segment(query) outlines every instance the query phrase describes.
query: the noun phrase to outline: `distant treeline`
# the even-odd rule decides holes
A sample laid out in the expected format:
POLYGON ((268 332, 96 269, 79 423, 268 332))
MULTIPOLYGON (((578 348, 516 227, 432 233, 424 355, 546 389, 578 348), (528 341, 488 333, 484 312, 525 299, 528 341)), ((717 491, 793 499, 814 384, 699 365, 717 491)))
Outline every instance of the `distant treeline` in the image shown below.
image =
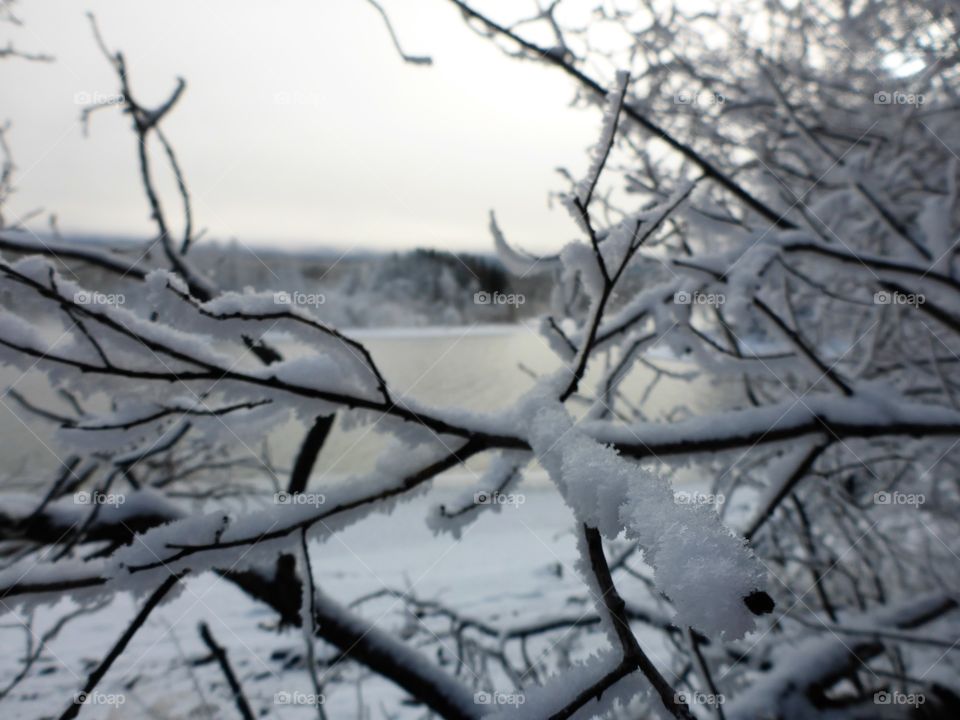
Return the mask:
MULTIPOLYGON (((235 241, 223 243, 210 242, 197 245, 188 255, 192 263, 224 290, 266 290, 324 294, 325 303, 311 309, 329 322, 345 326, 395 326, 484 322, 511 322, 546 312, 549 301, 549 281, 545 276, 513 277, 495 256, 472 253, 456 253, 426 248, 395 252, 349 252, 341 254, 327 250, 321 252, 252 248, 235 241)), ((85 288, 121 294, 132 282, 90 265, 71 261, 67 277, 76 277, 85 288)), ((121 248, 117 254, 135 260, 150 243, 126 240, 110 243, 89 239, 98 249, 121 248)), ((148 252, 148 260, 158 267, 165 267, 163 254, 157 245, 148 252)), ((137 294, 129 289, 131 298, 137 294)))

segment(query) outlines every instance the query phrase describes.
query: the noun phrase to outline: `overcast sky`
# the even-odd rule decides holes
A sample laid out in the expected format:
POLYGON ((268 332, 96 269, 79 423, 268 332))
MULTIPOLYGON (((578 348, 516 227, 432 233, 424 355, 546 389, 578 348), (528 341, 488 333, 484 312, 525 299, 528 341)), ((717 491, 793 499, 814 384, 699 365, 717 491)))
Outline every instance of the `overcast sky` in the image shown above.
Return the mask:
MULTIPOLYGON (((5 60, 0 88, 0 116, 13 122, 10 138, 20 172, 8 222, 38 206, 57 213, 63 231, 149 235, 153 230, 140 186, 130 121, 113 108, 94 114, 88 139, 82 136, 77 99, 116 93, 117 83, 94 41, 84 12, 94 11, 108 45, 125 53, 135 92, 145 104, 163 101, 180 74, 188 81, 187 91, 164 125, 180 156, 196 206, 196 221, 212 237, 259 245, 401 248, 421 245, 460 250, 490 249, 486 214, 493 207, 512 241, 531 250, 554 249, 577 233, 563 209, 547 207, 547 192, 564 188, 556 166, 582 171, 598 130, 598 112, 569 108, 575 87, 563 74, 539 64, 511 60, 467 28, 448 0, 382 0, 408 53, 432 55, 431 68, 402 63, 378 14, 366 0, 284 0, 270 3, 230 0, 41 0, 20 0, 24 28, 0 28, 18 49, 52 53, 55 64, 5 60)), ((480 5, 499 18, 528 5, 521 0, 490 0, 480 5)), ((177 196, 168 191, 166 205, 172 214, 177 196)))

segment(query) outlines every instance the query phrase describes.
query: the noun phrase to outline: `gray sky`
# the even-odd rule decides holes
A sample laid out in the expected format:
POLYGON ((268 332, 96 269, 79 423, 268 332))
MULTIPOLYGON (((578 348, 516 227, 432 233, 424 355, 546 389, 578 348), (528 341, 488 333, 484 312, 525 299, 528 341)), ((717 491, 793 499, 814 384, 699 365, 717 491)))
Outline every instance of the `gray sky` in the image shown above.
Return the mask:
MULTIPOLYGON (((63 231, 149 234, 153 230, 140 186, 130 121, 113 108, 94 114, 88 139, 82 136, 76 95, 114 94, 118 85, 95 44, 84 12, 94 11, 109 47, 125 52, 135 92, 146 104, 164 100, 180 74, 189 82, 185 95, 164 126, 183 163, 196 207, 196 221, 211 237, 259 244, 394 248, 423 245, 453 249, 488 249, 487 212, 493 207, 510 240, 530 250, 554 250, 577 233, 563 209, 547 207, 547 192, 565 187, 553 168, 562 165, 581 173, 588 163, 584 150, 597 139, 599 113, 569 108, 575 87, 562 73, 540 65, 510 59, 469 30, 448 0, 383 0, 407 53, 432 55, 433 67, 408 66, 398 58, 379 15, 365 0, 283 0, 271 3, 231 0, 82 0, 21 0, 19 13, 26 26, 0 29, 20 49, 55 54, 55 64, 6 60, 0 85, 0 116, 14 122, 10 138, 19 169, 18 192, 10 202, 11 218, 39 206, 57 213, 63 231)), ((521 0, 493 0, 478 4, 498 18, 528 6, 521 0)), ((168 213, 174 215, 176 195, 166 191, 168 213)))

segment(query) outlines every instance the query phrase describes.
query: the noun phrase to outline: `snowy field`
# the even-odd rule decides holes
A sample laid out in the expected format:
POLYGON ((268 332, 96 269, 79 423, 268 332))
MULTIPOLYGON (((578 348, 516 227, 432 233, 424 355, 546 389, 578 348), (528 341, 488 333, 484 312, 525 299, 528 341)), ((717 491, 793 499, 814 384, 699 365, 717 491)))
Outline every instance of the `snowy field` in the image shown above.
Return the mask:
MULTIPOLYGON (((448 501, 460 490, 458 478, 450 478, 427 496, 399 507, 391 516, 374 515, 361 527, 350 528, 311 548, 314 567, 323 591, 346 603, 386 587, 445 602, 470 618, 519 625, 557 615, 590 616, 593 605, 570 601, 570 597, 583 595, 582 582, 572 566, 575 556, 572 516, 555 492, 544 483, 532 482, 521 488, 526 502, 484 515, 457 541, 445 536, 434 537, 425 525, 425 515, 433 503, 448 501)), ((123 705, 87 705, 83 718, 236 718, 218 668, 211 664, 185 670, 181 658, 199 658, 207 654, 196 629, 205 620, 219 643, 225 647, 254 709, 281 720, 316 717, 313 706, 282 703, 283 693, 298 701, 313 692, 310 680, 299 664, 303 646, 299 630, 269 630, 274 616, 231 585, 208 574, 185 583, 179 596, 153 613, 98 689, 105 703, 113 696, 124 696, 123 705)), ((39 699, 45 709, 68 704, 90 668, 102 657, 136 610, 130 596, 124 594, 93 615, 71 624, 50 644, 44 658, 5 702, 6 717, 34 719, 39 699)), ((381 679, 351 672, 324 695, 328 718, 363 717, 357 709, 360 702, 370 717, 422 717, 423 709, 402 706, 403 694, 381 679)), ((23 630, 8 616, 1 636, 4 652, 0 658, 0 688, 14 677, 23 645, 23 630)), ((405 619, 398 601, 385 599, 364 605, 364 615, 386 629, 402 633, 405 619)), ((37 613, 35 632, 40 636, 70 605, 66 601, 37 613)), ((530 646, 534 653, 563 640, 561 632, 530 646)), ((441 643, 448 662, 456 659, 456 647, 448 639, 441 643)), ((594 648, 582 647, 575 654, 583 657, 594 648)), ((648 649, 658 660, 656 645, 648 649)))

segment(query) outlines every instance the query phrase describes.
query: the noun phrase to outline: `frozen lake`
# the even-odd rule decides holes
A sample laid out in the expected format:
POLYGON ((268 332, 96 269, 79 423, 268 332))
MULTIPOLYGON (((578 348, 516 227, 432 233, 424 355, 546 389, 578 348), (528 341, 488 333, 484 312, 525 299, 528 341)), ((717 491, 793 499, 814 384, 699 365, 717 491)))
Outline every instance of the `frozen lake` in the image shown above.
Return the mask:
MULTIPOLYGON (((510 406, 535 383, 533 375, 547 374, 560 368, 559 361, 533 326, 521 325, 362 330, 349 333, 367 346, 393 389, 429 405, 440 407, 460 407, 477 411, 493 411, 510 406)), ((4 393, 0 398, 0 431, 4 440, 4 466, 7 476, 22 476, 26 470, 40 482, 48 482, 60 466, 52 426, 25 411, 4 393)), ((314 472, 334 479, 370 470, 386 439, 372 425, 346 431, 338 422, 321 453, 314 472)), ((657 420, 677 404, 688 403, 694 408, 702 408, 715 402, 721 390, 701 383, 685 383, 663 376, 642 407, 649 418, 657 420)), ((0 388, 12 387, 40 405, 64 407, 49 387, 38 367, 25 374, 14 368, 0 368, 0 388)), ((293 457, 306 429, 295 419, 267 431, 271 457, 282 467, 293 457)), ((632 400, 640 397, 653 372, 641 365, 623 383, 632 400)), ((280 337, 270 339, 290 358, 303 351, 280 337)), ((583 386, 588 389, 603 370, 596 362, 583 386)), ((683 364, 663 359, 661 366, 682 371, 683 364)), ((261 445, 249 446, 253 458, 262 450, 261 445)), ((470 467, 481 468, 486 459, 480 457, 470 467)))

